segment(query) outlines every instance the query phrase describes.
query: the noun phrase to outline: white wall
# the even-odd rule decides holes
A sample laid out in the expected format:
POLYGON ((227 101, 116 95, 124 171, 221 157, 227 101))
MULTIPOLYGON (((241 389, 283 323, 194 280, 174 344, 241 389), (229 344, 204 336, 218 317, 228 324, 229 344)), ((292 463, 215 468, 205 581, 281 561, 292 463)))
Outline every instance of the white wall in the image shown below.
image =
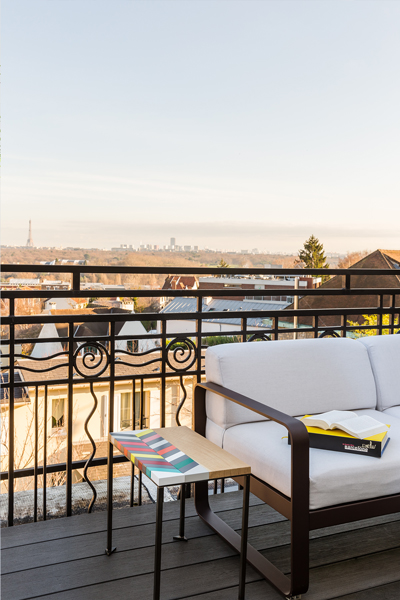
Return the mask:
MULTIPOLYGON (((46 358, 55 354, 63 351, 63 348, 61 342, 49 342, 41 343, 37 342, 35 345, 31 354, 31 357, 36 358, 46 358)), ((40 332, 38 339, 43 338, 59 338, 58 332, 54 323, 45 323, 40 332)))
MULTIPOLYGON (((120 335, 128 335, 132 337, 132 339, 139 335, 146 335, 147 331, 146 330, 140 321, 126 321, 119 334, 120 335)), ((148 340, 139 340, 139 352, 143 352, 152 349, 156 347, 154 340, 148 340)), ((127 344, 128 340, 117 340, 115 344, 115 349, 127 350, 127 344)))

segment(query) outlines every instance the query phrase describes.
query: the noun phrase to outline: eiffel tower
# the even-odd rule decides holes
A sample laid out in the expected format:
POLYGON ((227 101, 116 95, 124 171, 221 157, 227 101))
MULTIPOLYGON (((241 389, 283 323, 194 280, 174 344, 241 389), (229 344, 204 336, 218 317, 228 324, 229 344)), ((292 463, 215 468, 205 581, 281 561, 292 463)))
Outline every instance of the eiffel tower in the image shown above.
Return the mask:
POLYGON ((28 247, 34 247, 34 245, 32 237, 32 233, 31 220, 29 220, 29 234, 28 239, 26 245, 28 247))

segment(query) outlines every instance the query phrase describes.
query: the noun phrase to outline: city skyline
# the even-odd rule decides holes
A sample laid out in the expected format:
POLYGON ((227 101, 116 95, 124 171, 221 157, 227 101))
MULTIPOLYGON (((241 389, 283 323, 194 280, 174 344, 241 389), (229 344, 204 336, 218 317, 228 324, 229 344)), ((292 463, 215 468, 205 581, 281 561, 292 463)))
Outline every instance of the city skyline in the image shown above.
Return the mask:
POLYGON ((400 60, 400 41, 397 30, 400 5, 386 0, 347 3, 298 1, 264 3, 238 0, 183 3, 171 0, 167 3, 86 0, 76 3, 17 0, 3 0, 3 197, 2 242, 9 245, 24 245, 26 238, 25 214, 33 216, 35 245, 44 246, 114 247, 124 243, 139 245, 141 239, 164 245, 173 234, 182 244, 236 249, 257 247, 295 253, 312 233, 319 238, 328 252, 400 247, 400 183, 398 177, 400 118, 398 108, 400 85, 397 76, 400 60))
MULTIPOLYGON (((139 244, 121 243, 117 246, 109 248, 94 246, 95 247, 87 246, 41 246, 34 244, 32 232, 32 220, 29 218, 29 229, 27 241, 25 245, 11 244, 2 244, 1 247, 8 248, 42 249, 65 250, 71 249, 78 250, 92 250, 124 252, 157 251, 188 252, 192 252, 207 251, 219 253, 244 254, 278 254, 290 256, 297 254, 297 252, 287 252, 271 249, 250 247, 246 249, 242 248, 238 250, 226 247, 215 248, 208 246, 201 246, 194 244, 177 244, 177 237, 169 237, 169 244, 155 244, 140 240, 139 244)), ((326 251, 327 256, 345 257, 345 253, 333 251, 326 251)))

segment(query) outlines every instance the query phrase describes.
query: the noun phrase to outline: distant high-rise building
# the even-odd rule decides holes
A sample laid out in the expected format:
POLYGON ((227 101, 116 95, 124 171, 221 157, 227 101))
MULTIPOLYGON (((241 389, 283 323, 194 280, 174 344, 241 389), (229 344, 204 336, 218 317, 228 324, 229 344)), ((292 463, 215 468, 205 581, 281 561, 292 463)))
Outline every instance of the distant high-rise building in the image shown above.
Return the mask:
POLYGON ((170 240, 170 245, 171 249, 175 249, 174 248, 176 244, 176 238, 172 238, 172 236, 170 240))
POLYGON ((33 239, 32 237, 32 233, 31 220, 29 220, 29 234, 26 245, 28 247, 34 247, 33 239))

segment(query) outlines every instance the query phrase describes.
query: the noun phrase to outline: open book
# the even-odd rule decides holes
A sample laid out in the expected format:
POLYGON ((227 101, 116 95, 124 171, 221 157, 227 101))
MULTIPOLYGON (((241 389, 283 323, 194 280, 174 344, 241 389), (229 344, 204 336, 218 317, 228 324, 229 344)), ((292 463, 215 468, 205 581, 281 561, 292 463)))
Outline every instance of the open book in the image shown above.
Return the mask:
POLYGON ((388 431, 388 427, 375 419, 367 415, 358 416, 355 412, 349 411, 343 411, 333 410, 319 415, 307 416, 302 419, 303 423, 307 426, 320 428, 325 430, 334 429, 339 429, 357 438, 362 439, 388 431))

